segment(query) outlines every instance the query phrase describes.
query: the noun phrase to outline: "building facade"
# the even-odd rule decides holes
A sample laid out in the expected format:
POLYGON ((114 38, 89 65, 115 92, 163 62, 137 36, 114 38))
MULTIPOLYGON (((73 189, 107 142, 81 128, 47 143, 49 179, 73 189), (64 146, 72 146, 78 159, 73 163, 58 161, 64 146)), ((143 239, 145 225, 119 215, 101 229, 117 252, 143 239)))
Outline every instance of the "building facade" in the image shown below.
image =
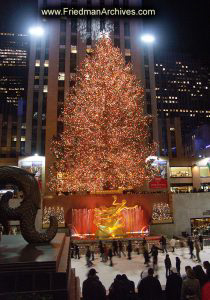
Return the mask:
POLYGON ((185 55, 181 55, 176 53, 172 54, 168 53, 163 54, 155 53, 155 78, 158 116, 159 128, 160 155, 167 156, 171 158, 176 157, 190 156, 195 155, 194 139, 198 128, 205 124, 206 125, 210 124, 210 104, 209 99, 210 95, 209 91, 210 87, 210 73, 207 67, 203 66, 200 62, 196 61, 189 56, 185 55))
POLYGON ((27 65, 28 53, 28 47, 29 45, 27 36, 22 34, 1 32, 0 35, 0 157, 15 157, 21 154, 24 154, 25 144, 25 127, 26 105, 27 83, 28 63, 27 65))

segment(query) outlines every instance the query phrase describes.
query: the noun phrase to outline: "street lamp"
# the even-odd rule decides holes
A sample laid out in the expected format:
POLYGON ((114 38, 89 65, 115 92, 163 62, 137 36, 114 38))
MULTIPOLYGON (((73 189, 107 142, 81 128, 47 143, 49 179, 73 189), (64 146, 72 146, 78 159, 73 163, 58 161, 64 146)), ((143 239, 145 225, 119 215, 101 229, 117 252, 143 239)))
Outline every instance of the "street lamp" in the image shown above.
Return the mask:
POLYGON ((145 43, 150 44, 154 42, 155 41, 155 37, 153 35, 149 34, 145 34, 141 36, 141 40, 145 43))
POLYGON ((44 29, 40 26, 34 26, 36 27, 31 27, 29 30, 30 35, 40 37, 41 35, 42 37, 44 33, 44 29))

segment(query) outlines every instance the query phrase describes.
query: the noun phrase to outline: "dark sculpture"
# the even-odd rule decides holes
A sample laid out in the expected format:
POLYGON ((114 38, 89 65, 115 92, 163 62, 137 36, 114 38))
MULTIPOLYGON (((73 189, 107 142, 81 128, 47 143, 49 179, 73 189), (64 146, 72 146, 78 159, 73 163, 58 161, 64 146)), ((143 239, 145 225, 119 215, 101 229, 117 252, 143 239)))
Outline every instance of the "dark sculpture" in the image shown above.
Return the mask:
POLYGON ((23 199, 21 202, 19 207, 15 208, 9 208, 9 200, 13 197, 13 193, 8 192, 1 197, 0 202, 0 222, 4 227, 7 234, 9 230, 8 223, 9 220, 20 220, 20 228, 23 238, 29 243, 47 243, 51 241, 55 236, 57 232, 58 224, 57 220, 55 216, 50 216, 50 227, 43 233, 38 232, 35 227, 35 222, 37 211, 41 206, 41 197, 37 181, 36 180, 33 175, 20 168, 16 167, 4 166, 0 166, 0 186, 11 185, 16 186, 19 190, 23 192, 23 199))

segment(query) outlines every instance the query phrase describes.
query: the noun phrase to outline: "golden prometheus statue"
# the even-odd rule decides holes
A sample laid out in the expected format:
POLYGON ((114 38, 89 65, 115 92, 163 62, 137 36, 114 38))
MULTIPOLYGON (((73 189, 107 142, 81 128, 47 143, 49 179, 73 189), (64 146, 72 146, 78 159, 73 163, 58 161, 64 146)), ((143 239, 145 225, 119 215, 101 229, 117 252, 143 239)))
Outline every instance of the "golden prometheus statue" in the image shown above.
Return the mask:
POLYGON ((126 207, 126 200, 122 200, 122 202, 121 203, 117 202, 117 196, 113 196, 114 200, 111 207, 106 208, 108 207, 103 206, 99 208, 95 208, 94 211, 95 212, 94 217, 94 222, 98 229, 96 232, 96 236, 101 237, 108 237, 112 236, 113 237, 117 235, 125 235, 125 221, 123 217, 122 211, 126 209, 132 209, 137 207, 137 205, 133 207, 129 208, 130 207, 126 207))

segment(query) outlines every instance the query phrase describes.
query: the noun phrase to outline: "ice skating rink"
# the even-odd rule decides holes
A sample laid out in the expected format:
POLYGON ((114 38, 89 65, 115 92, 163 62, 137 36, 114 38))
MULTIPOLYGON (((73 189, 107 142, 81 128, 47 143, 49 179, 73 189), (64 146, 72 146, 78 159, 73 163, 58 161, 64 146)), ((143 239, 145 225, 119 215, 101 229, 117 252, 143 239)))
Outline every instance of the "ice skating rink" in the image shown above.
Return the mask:
MULTIPOLYGON (((113 256, 113 267, 109 267, 109 262, 105 263, 101 262, 101 259, 98 254, 95 255, 95 259, 93 263, 93 267, 97 270, 99 278, 107 290, 108 290, 116 275, 119 274, 126 274, 128 278, 134 282, 136 288, 140 278, 141 272, 147 269, 144 264, 144 259, 142 254, 138 255, 136 253, 132 253, 132 260, 128 260, 127 257, 122 256, 121 258, 113 256)), ((181 275, 185 274, 185 266, 189 265, 193 267, 199 263, 194 260, 190 259, 189 251, 188 248, 177 248, 173 254, 170 250, 168 253, 170 257, 172 263, 172 267, 175 267, 175 259, 177 255, 181 261, 181 275)), ((87 273, 89 269, 86 265, 86 260, 83 254, 80 259, 71 259, 71 264, 72 268, 75 268, 76 276, 80 277, 80 286, 82 287, 83 282, 87 277, 87 273)), ((164 260, 166 255, 159 251, 158 260, 158 268, 155 273, 158 277, 163 288, 165 288, 166 280, 164 260)), ((206 260, 210 260, 210 246, 206 247, 200 253, 201 263, 206 260)), ((152 258, 150 266, 152 267, 152 258)))

